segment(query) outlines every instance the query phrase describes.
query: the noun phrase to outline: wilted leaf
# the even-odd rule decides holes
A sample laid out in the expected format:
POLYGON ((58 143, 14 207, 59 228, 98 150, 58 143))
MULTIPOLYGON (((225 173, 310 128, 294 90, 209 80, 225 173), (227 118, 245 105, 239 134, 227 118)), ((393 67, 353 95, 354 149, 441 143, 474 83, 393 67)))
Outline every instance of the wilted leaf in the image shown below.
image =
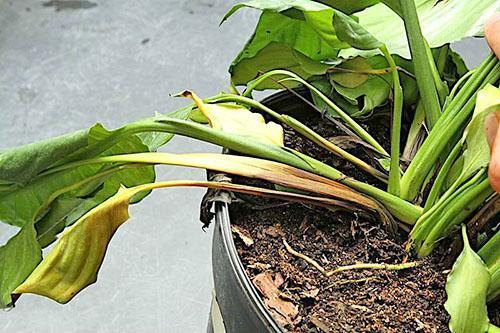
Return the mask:
POLYGON ((448 277, 446 285, 447 300, 445 304, 445 308, 451 317, 449 327, 452 333, 457 333, 486 332, 488 329, 488 324, 489 320, 487 315, 486 300, 486 296, 490 281, 490 274, 486 266, 479 256, 471 249, 468 241, 465 226, 463 226, 462 231, 464 246, 463 251, 457 259, 448 277))
POLYGON ((8 306, 12 303, 11 293, 17 286, 25 280, 42 259, 42 254, 40 246, 37 241, 36 233, 32 223, 24 227, 12 238, 4 245, 0 247, 0 308, 4 308, 8 306))
MULTIPOLYGON (((97 176, 98 178, 93 181, 101 180, 94 188, 100 184, 105 183, 102 190, 92 196, 88 196, 93 190, 80 196, 86 199, 80 208, 81 213, 77 218, 96 205, 116 193, 120 185, 131 186, 154 181, 155 175, 153 167, 129 168, 112 174, 98 166, 84 166, 76 169, 46 176, 32 177, 31 181, 24 185, 16 187, 13 191, 2 193, 0 201, 0 221, 21 227, 26 224, 35 221, 50 208, 50 204, 60 195, 73 190, 76 196, 78 192, 76 186, 85 184, 87 180, 97 176), (101 173, 104 177, 99 178, 101 173)), ((105 156, 123 153, 142 152, 150 151, 137 136, 132 135, 118 140, 109 148, 101 152, 96 156, 105 156)), ((108 131, 99 124, 95 124, 88 132, 87 140, 89 144, 77 151, 77 153, 96 145, 106 145, 107 141, 114 137, 117 131, 108 131)), ((34 162, 38 153, 34 153, 30 150, 26 151, 21 147, 12 149, 12 154, 32 154, 34 162)), ((39 151, 39 154, 51 153, 49 151, 39 151)), ((83 158, 95 157, 94 154, 83 158)), ((28 162, 30 157, 25 157, 28 162)), ((68 158, 65 156, 61 160, 68 158)))
POLYGON ((284 146, 284 135, 283 128, 279 125, 273 122, 266 123, 262 114, 250 112, 247 108, 234 104, 225 103, 213 104, 204 103, 198 96, 191 92, 185 91, 181 95, 193 99, 198 107, 203 113, 208 120, 210 125, 213 129, 220 130, 232 134, 237 134, 243 136, 248 136, 266 143, 280 146, 284 146))
MULTIPOLYGON (((16 288, 14 293, 32 293, 48 297, 60 303, 65 303, 69 301, 79 292, 87 286, 95 282, 109 243, 116 230, 129 218, 128 209, 130 200, 139 193, 158 188, 163 188, 183 186, 191 186, 215 188, 257 195, 325 205, 336 205, 337 201, 326 198, 321 198, 227 183, 196 181, 169 181, 149 184, 145 184, 130 188, 121 188, 118 193, 87 213, 74 224, 63 232, 58 241, 48 254, 23 283, 16 288)), ((18 272, 17 267, 19 259, 15 257, 15 252, 4 253, 7 259, 1 262, 7 262, 7 269, 16 268, 13 272, 25 274, 18 283, 22 281, 33 268, 18 272)), ((31 243, 35 243, 37 249, 40 249, 36 240, 34 231, 32 228, 31 243)), ((16 238, 10 241, 15 244, 16 238)), ((17 284, 8 286, 15 288, 17 284)), ((279 172, 275 175, 279 178, 279 172)), ((244 167, 243 163, 240 167, 244 167)))
POLYGON ((89 129, 72 133, 9 149, 0 153, 0 181, 8 183, 10 182, 20 184, 24 184, 29 181, 41 171, 42 171, 59 160, 64 158, 69 154, 86 146, 88 142, 89 129))
POLYGON ((58 241, 41 263, 23 283, 15 289, 14 293, 32 293, 48 297, 60 303, 65 303, 72 299, 79 291, 96 281, 98 271, 104 258, 108 244, 118 227, 128 219, 128 207, 130 198, 136 193, 135 189, 127 189, 123 188, 117 194, 86 214, 72 226, 64 231, 58 241))

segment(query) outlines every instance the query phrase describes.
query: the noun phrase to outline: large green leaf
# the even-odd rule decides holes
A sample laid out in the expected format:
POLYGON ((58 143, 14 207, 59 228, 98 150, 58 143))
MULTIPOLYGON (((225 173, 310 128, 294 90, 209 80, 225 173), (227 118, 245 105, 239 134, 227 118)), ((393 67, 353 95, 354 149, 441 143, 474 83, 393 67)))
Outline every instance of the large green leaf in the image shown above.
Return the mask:
MULTIPOLYGON (((296 19, 274 12, 266 11, 261 15, 254 34, 234 61, 229 70, 235 85, 244 84, 258 76, 259 72, 264 72, 274 69, 287 69, 307 79, 313 75, 324 74, 328 66, 320 62, 337 57, 338 51, 334 49, 309 25, 304 20, 296 19)), ((268 80, 258 88, 279 87, 276 83, 268 80)))
MULTIPOLYGON (((500 2, 496 0, 450 0, 446 1, 430 0, 415 0, 423 34, 432 48, 438 47, 468 37, 482 35, 484 21, 495 12, 500 10, 500 2)), ((410 59, 410 55, 403 22, 399 16, 385 4, 379 3, 355 14, 361 26, 378 40, 386 45, 391 54, 397 54, 410 59)), ((278 12, 284 12, 292 8, 303 13, 305 21, 324 39, 330 42, 331 47, 339 49, 339 44, 336 33, 331 25, 334 9, 314 1, 302 0, 255 0, 238 4, 223 18, 226 19, 241 7, 247 7, 278 12), (329 19, 330 25, 327 24, 329 19)), ((363 51, 352 48, 343 50, 339 53, 344 59, 357 55, 373 55, 374 51, 363 51)), ((398 3, 394 1, 383 1, 393 7, 398 3)))
POLYGON ((36 233, 32 223, 23 228, 3 246, 0 247, 0 308, 4 308, 10 305, 12 302, 11 294, 14 289, 26 279, 42 259, 42 254, 40 246, 37 241, 36 237, 36 233))
MULTIPOLYGON (((46 210, 50 209, 50 205, 59 195, 76 190, 75 186, 83 186, 86 180, 96 175, 103 174, 103 178, 94 179, 94 181, 106 182, 102 191, 97 192, 97 196, 87 196, 95 190, 80 195, 86 199, 81 203, 79 216, 115 193, 121 184, 132 186, 153 181, 155 176, 153 167, 130 168, 111 175, 97 166, 85 166, 78 169, 35 178, 30 182, 11 191, 3 194, 0 198, 0 221, 21 227, 36 220, 45 214, 46 210)), ((132 135, 120 139, 108 149, 96 156, 103 156, 123 153, 138 152, 145 152, 150 151, 137 136, 132 135)), ((87 140, 88 144, 85 148, 106 143, 109 138, 113 138, 114 131, 108 131, 98 124, 89 129, 87 140)), ((32 154, 19 149, 20 154, 32 154)), ((94 156, 90 154, 87 158, 94 156)))
MULTIPOLYGON (((500 2, 496 0, 449 0, 445 1, 431 0, 415 0, 423 34, 429 44, 432 48, 473 36, 481 36, 483 32, 483 25, 486 19, 500 9, 500 2)), ((378 4, 354 15, 359 19, 359 24, 379 40, 384 43, 392 54, 397 54, 410 59, 410 55, 403 22, 399 16, 386 6, 382 4, 378 4)), ((354 49, 341 51, 341 56, 348 57, 364 53, 354 49)))
POLYGON ((490 281, 490 274, 486 266, 479 256, 471 249, 467 237, 465 226, 462 229, 464 248, 453 266, 452 270, 448 276, 446 285, 447 299, 445 307, 451 318, 450 320, 449 327, 452 333, 458 333, 487 332, 489 320, 487 315, 486 300, 486 296, 490 281))
POLYGON ((6 150, 0 154, 0 182, 23 184, 29 181, 41 171, 63 158, 69 154, 86 146, 88 141, 89 130, 83 130, 29 144, 6 150))

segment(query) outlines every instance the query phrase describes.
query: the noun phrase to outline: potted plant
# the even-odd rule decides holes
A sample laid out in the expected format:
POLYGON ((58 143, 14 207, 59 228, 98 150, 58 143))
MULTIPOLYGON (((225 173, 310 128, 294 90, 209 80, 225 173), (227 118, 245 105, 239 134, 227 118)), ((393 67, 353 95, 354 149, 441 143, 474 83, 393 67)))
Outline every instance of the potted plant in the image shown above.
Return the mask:
MULTIPOLYGON (((219 221, 214 242, 216 298, 213 308, 213 328, 229 331, 414 331, 442 331, 447 324, 452 332, 495 332, 498 318, 499 271, 498 196, 491 187, 486 173, 490 154, 484 129, 485 117, 500 107, 500 64, 493 54, 469 72, 458 55, 449 49, 449 43, 481 32, 483 19, 499 8, 496 0, 438 2, 389 0, 379 1, 253 1, 236 5, 223 19, 245 6, 263 10, 255 32, 231 66, 232 90, 203 100, 190 90, 176 95, 191 99, 193 103, 170 114, 136 121, 110 132, 98 124, 88 129, 4 151, 0 156, 0 220, 21 229, 1 248, 0 305, 9 308, 22 293, 35 293, 65 304, 95 280, 112 236, 128 218, 128 207, 156 189, 184 186, 209 187, 205 202, 239 200, 247 204, 217 204, 216 215, 219 221), (154 152, 177 134, 209 142, 228 149, 226 154, 171 154, 154 152), (155 182, 154 165, 172 165, 203 168, 218 173, 206 181, 174 180, 155 182), (255 89, 281 89, 285 91, 262 104, 251 97, 255 89), (44 258, 41 249, 53 244, 44 258), (231 228, 239 248, 234 247, 231 228), (282 205, 283 200, 300 205, 282 205), (243 92, 234 87, 244 85, 243 92)), ((202 205, 203 222, 207 223, 212 214, 202 205)))

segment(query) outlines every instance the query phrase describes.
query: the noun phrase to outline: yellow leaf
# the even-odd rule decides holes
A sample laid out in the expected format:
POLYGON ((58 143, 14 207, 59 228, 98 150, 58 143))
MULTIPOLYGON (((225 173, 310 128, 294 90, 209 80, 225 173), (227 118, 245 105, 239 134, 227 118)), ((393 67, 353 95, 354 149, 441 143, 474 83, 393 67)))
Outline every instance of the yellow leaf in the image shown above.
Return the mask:
POLYGON ((48 297, 61 303, 65 303, 72 299, 80 290, 95 282, 97 278, 97 273, 104 258, 108 244, 118 227, 129 218, 128 210, 129 200, 135 192, 130 189, 121 188, 118 193, 86 214, 64 232, 54 247, 26 280, 21 285, 17 287, 14 293, 32 293, 48 297))
POLYGON ((227 103, 211 104, 204 103, 197 95, 190 91, 183 91, 182 96, 191 98, 196 104, 208 121, 211 127, 228 133, 254 137, 267 143, 284 146, 284 135, 283 128, 279 125, 273 122, 266 123, 264 118, 261 114, 250 112, 247 108, 234 104, 227 103))

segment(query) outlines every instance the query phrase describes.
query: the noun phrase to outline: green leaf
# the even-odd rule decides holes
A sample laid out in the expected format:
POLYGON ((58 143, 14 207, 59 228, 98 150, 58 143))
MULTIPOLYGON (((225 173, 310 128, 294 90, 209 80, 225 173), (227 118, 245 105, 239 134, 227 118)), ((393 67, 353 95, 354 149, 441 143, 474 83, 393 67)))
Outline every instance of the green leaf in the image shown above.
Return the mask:
POLYGON ((355 20, 352 18, 339 11, 335 11, 335 13, 333 16, 333 25, 339 39, 347 43, 353 47, 360 50, 371 50, 380 48, 383 44, 377 39, 355 20))
POLYGON ((465 226, 463 226, 462 230, 464 245, 463 250, 457 259, 447 279, 446 287, 446 291, 448 298, 445 304, 445 308, 451 317, 449 327, 452 333, 456 333, 487 332, 489 320, 487 316, 486 299, 486 295, 490 281, 490 274, 486 266, 479 256, 471 249, 468 241, 465 226))
MULTIPOLYGON (((336 73, 330 74, 330 78, 335 82, 334 87, 337 92, 353 104, 358 106, 358 111, 352 114, 353 118, 368 114, 373 111, 376 107, 386 104, 391 90, 392 79, 390 74, 374 75, 347 73, 336 73), (339 80, 338 74, 343 74, 339 80)), ((378 56, 366 59, 362 58, 355 58, 346 62, 342 67, 360 71, 365 70, 381 69, 387 67, 386 61, 381 57, 378 56)))
MULTIPOLYGON (((156 151, 160 147, 166 144, 173 138, 174 134, 161 132, 146 132, 137 134, 137 135, 141 140, 149 149, 149 151, 156 151)), ((194 105, 192 104, 180 108, 166 115, 161 114, 157 113, 153 119, 155 120, 160 119, 167 117, 172 118, 185 120, 189 118, 193 111, 194 105)))
POLYGON ((4 308, 12 304, 11 292, 25 280, 42 259, 42 254, 40 246, 36 239, 36 233, 32 223, 23 228, 4 245, 0 247, 0 308, 4 308))
MULTIPOLYGON (((233 62, 229 69, 234 84, 239 85, 244 84, 256 78, 260 72, 265 72, 274 69, 288 69, 305 78, 324 73, 329 66, 322 63, 322 61, 337 57, 338 51, 334 49, 305 21, 291 18, 281 14, 269 11, 265 11, 260 18, 254 34, 233 62)), ((270 87, 275 88, 280 86, 268 80, 258 88, 262 89, 270 87)))
MULTIPOLYGON (((50 205, 58 196, 67 192, 76 190, 74 186, 82 186, 86 179, 104 173, 100 183, 106 182, 103 192, 98 192, 99 196, 86 197, 82 204, 85 208, 80 210, 80 216, 84 213, 116 192, 121 184, 132 186, 153 181, 155 176, 153 167, 130 168, 122 170, 115 175, 108 175, 107 171, 95 166, 85 166, 78 169, 36 178, 30 182, 0 196, 0 221, 13 225, 21 227, 36 220, 44 214, 46 210, 50 209, 50 205)), ((108 140, 112 139, 118 141, 108 149, 96 156, 103 156, 123 153, 140 152, 150 151, 137 136, 133 135, 116 140, 114 136, 115 131, 108 131, 98 124, 88 130, 88 145, 84 149, 101 144, 105 147, 108 140)), ((33 154, 20 149, 18 154, 33 154)), ((84 192, 84 196, 89 194, 84 192)))
MULTIPOLYGON (((312 81, 311 84, 331 100, 335 101, 338 106, 349 115, 351 116, 359 111, 359 109, 357 106, 357 101, 353 102, 349 100, 346 100, 343 96, 336 92, 330 81, 325 78, 327 77, 321 77, 323 78, 312 81)), ((339 117, 335 110, 330 107, 316 94, 311 94, 314 104, 322 111, 324 111, 335 117, 339 117)))
POLYGON ((56 162, 64 158, 69 154, 86 146, 88 141, 89 130, 83 130, 25 145, 9 149, 0 154, 0 182, 11 183, 24 184, 29 181, 40 172, 56 162))
MULTIPOLYGON (((496 0, 450 0, 446 1, 430 0, 415 0, 423 34, 431 48, 439 47, 445 44, 460 40, 467 37, 483 36, 483 25, 487 18, 500 9, 500 3, 496 0)), ((377 4, 361 12, 355 14, 362 26, 376 38, 386 45, 391 54, 397 54, 410 59, 410 55, 403 22, 399 16, 383 4, 377 4)), ((368 55, 374 53, 361 51, 354 49, 350 49, 341 51, 340 56, 347 58, 362 54, 368 55)))

